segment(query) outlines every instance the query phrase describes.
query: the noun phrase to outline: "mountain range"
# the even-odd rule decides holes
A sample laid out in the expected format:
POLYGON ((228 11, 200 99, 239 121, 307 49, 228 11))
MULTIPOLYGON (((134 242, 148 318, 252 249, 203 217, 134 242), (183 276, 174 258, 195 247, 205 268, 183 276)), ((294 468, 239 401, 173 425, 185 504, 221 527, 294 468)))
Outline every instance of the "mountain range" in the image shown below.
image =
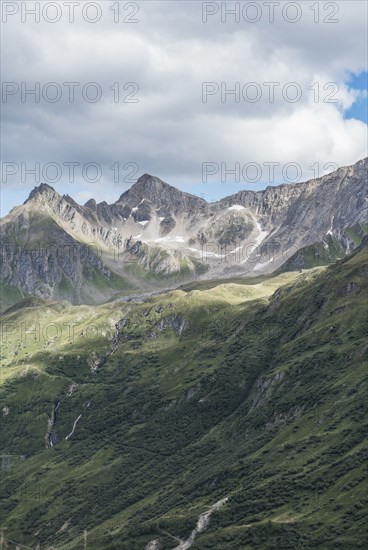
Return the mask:
POLYGON ((172 287, 194 280, 267 274, 280 269, 300 269, 328 263, 334 258, 342 257, 357 246, 367 232, 366 178, 368 162, 367 158, 351 166, 343 167, 325 176, 305 182, 268 187, 262 191, 242 191, 213 203, 179 190, 156 177, 145 174, 113 204, 89 199, 83 207, 66 194, 62 196, 47 184, 41 184, 32 191, 23 205, 15 207, 2 219, 0 231, 1 241, 0 282, 2 286, 2 309, 20 298, 30 296, 68 300, 75 304, 94 304, 132 294, 172 287))
POLYGON ((260 192, 243 191, 212 204, 183 192, 154 177, 145 174, 112 205, 89 200, 83 207, 44 183, 33 190, 24 204, 13 209, 1 222, 1 324, 0 437, 2 482, 0 486, 0 548, 80 550, 347 550, 367 548, 366 512, 367 508, 367 322, 368 230, 365 207, 367 158, 314 181, 268 188, 260 192))

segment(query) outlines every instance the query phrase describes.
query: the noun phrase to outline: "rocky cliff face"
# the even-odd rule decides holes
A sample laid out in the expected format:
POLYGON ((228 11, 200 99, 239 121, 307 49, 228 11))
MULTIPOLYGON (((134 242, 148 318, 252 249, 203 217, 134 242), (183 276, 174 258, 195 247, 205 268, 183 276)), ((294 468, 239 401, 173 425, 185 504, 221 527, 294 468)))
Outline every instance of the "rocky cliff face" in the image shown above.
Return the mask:
POLYGON ((328 175, 303 183, 278 185, 258 192, 243 191, 214 203, 180 191, 156 177, 145 174, 113 204, 98 203, 92 198, 82 207, 68 195, 60 196, 50 185, 42 184, 33 190, 24 205, 14 208, 1 222, 2 240, 0 274, 1 282, 31 294, 47 297, 70 298, 73 302, 100 301, 133 287, 147 289, 167 284, 167 278, 177 282, 199 276, 214 277, 241 273, 258 274, 274 271, 301 249, 323 241, 329 236, 339 240, 342 254, 360 242, 347 237, 350 228, 359 225, 360 237, 367 231, 366 200, 366 177, 368 161, 364 159, 352 166, 343 167, 328 175))
POLYGON ((281 253, 281 258, 274 257, 271 263, 280 265, 300 248, 321 241, 328 235, 339 236, 346 229, 367 221, 367 173, 368 161, 364 159, 352 166, 343 167, 332 173, 317 179, 302 183, 269 187, 265 190, 257 193, 244 191, 222 200, 220 204, 242 204, 256 214, 261 225, 268 233, 262 244, 273 244, 273 250, 281 253))
POLYGON ((7 286, 3 291, 7 292, 7 287, 18 289, 25 295, 29 294, 45 298, 67 299, 75 303, 92 303, 105 300, 113 295, 117 289, 129 288, 129 284, 116 274, 104 264, 98 245, 92 241, 78 240, 61 226, 51 214, 52 209, 66 214, 77 207, 70 204, 68 198, 63 199, 48 186, 41 186, 40 191, 32 192, 25 206, 16 209, 4 219, 1 228, 0 267, 0 283, 7 286))

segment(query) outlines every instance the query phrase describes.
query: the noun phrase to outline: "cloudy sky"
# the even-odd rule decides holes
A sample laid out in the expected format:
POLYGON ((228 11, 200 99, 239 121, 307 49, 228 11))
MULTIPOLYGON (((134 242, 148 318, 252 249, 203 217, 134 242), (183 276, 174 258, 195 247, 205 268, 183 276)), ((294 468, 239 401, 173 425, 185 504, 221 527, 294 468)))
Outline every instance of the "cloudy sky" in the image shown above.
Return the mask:
POLYGON ((306 180, 329 171, 334 167, 353 163, 367 155, 367 116, 366 112, 367 64, 367 5, 366 1, 318 2, 255 2, 147 1, 127 2, 109 1, 91 2, 81 0, 74 2, 41 2, 38 14, 36 2, 2 2, 2 213, 24 201, 33 187, 44 180, 61 193, 68 193, 83 204, 90 196, 113 203, 142 173, 151 173, 184 190, 214 200, 242 189, 259 189, 283 181, 306 180))

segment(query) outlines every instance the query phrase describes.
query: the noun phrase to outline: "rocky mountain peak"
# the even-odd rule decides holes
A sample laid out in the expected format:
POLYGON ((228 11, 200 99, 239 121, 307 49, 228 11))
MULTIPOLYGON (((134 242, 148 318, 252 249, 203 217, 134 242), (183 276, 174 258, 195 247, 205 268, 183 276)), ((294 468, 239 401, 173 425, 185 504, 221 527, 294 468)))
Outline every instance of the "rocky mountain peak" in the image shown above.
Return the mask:
POLYGON ((28 202, 33 199, 36 199, 42 197, 53 197, 58 194, 53 187, 45 183, 42 183, 38 186, 34 186, 36 187, 32 190, 24 204, 28 202))
POLYGON ((94 211, 98 210, 97 209, 97 204, 95 200, 96 199, 91 198, 86 202, 84 206, 93 210, 94 211))
POLYGON ((148 174, 143 174, 131 188, 122 194, 116 204, 127 204, 132 207, 136 207, 144 201, 150 202, 159 207, 167 207, 174 211, 185 208, 193 207, 195 203, 206 204, 205 200, 180 190, 168 184, 159 178, 148 174))
POLYGON ((143 174, 129 190, 123 193, 117 202, 125 202, 132 203, 139 202, 145 199, 157 204, 157 201, 164 191, 174 190, 179 191, 163 181, 159 178, 148 174, 143 174))
POLYGON ((153 203, 164 191, 169 192, 173 190, 177 191, 177 189, 166 183, 159 178, 148 174, 143 174, 132 187, 130 191, 131 193, 135 193, 139 198, 151 200, 153 203))
POLYGON ((165 184, 165 182, 159 178, 155 176, 153 176, 147 173, 146 173, 141 176, 138 179, 135 185, 139 184, 148 185, 155 183, 161 185, 168 185, 170 184, 165 184))

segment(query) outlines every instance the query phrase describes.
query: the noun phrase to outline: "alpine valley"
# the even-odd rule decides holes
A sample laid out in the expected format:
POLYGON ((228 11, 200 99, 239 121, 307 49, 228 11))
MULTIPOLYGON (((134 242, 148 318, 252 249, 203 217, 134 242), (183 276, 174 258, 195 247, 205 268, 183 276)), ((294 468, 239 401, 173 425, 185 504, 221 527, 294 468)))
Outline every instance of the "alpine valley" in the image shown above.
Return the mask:
POLYGON ((243 191, 213 203, 181 191, 153 176, 145 174, 113 204, 90 200, 83 206, 44 183, 35 188, 23 205, 15 207, 1 220, 1 419, 1 548, 88 550, 352 550, 367 548, 367 333, 368 224, 366 199, 368 158, 319 178, 298 184, 284 184, 259 191, 243 191))

